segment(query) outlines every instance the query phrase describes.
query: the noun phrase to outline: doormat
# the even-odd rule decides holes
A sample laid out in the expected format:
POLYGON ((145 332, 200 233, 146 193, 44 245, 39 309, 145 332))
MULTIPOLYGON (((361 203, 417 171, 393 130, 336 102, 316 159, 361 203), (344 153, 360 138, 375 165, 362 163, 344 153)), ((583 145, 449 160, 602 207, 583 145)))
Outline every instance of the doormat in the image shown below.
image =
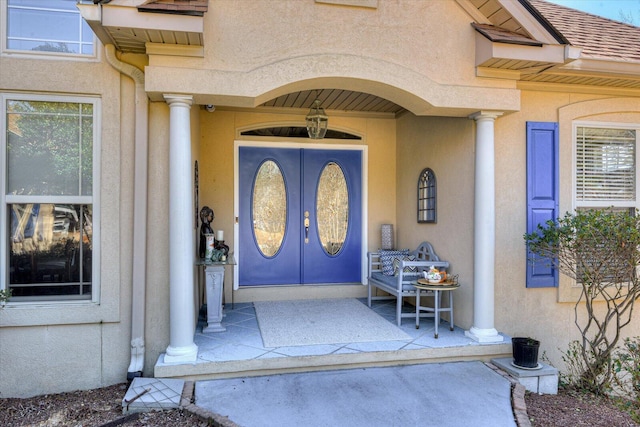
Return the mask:
POLYGON ((301 346, 309 345, 332 344, 400 340, 411 340, 410 336, 393 324, 356 299, 324 299, 320 300, 306 300, 254 302, 257 318, 263 341, 265 347, 301 346))

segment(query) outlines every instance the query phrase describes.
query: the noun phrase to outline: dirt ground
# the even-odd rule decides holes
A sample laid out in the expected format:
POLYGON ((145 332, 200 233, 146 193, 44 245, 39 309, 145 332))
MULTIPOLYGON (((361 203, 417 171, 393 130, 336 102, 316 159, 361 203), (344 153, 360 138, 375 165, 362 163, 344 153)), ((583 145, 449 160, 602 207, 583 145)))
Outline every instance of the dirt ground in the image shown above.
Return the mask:
MULTIPOLYGON (((23 399, 9 398, 0 400, 0 425, 4 427, 24 426, 43 427, 55 426, 74 427, 104 427, 125 426, 170 427, 187 426, 204 427, 210 424, 185 410, 176 410, 127 415, 122 415, 122 401, 127 389, 127 384, 119 384, 113 386, 85 391, 39 396, 23 399)), ((527 393, 525 397, 528 415, 534 427, 552 426, 561 427, 589 426, 593 427, 602 426, 615 427, 640 426, 633 422, 630 415, 609 400, 585 394, 561 390, 558 395, 540 395, 527 393)))
MULTIPOLYGON (((630 413, 622 409, 609 399, 573 391, 559 390, 558 395, 540 395, 533 393, 526 393, 525 400, 529 418, 533 427, 556 426, 606 426, 615 427, 640 426, 632 420, 630 413)), ((635 402, 636 412, 640 406, 639 402, 635 402)))
POLYGON ((176 410, 125 415, 122 412, 122 400, 128 388, 128 384, 119 384, 113 386, 85 391, 38 396, 24 399, 9 398, 0 400, 0 426, 7 427, 22 426, 45 427, 55 426, 66 427, 78 427, 145 426, 149 427, 162 426, 168 427, 189 426, 204 427, 210 425, 192 414, 182 410, 176 410))

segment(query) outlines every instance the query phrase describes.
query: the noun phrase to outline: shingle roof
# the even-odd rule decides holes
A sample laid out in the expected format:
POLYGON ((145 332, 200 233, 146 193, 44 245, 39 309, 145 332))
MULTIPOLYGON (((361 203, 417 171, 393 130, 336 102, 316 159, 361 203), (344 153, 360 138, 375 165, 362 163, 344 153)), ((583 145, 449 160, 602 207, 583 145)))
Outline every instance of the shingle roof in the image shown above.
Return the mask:
POLYGON ((582 53, 583 57, 633 61, 640 61, 640 27, 626 24, 541 0, 527 0, 546 20, 574 46, 583 48, 582 53))
POLYGON ((512 44, 517 44, 535 46, 542 46, 542 43, 529 37, 493 25, 473 23, 471 25, 480 33, 493 42, 498 42, 512 44))
POLYGON ((179 14, 194 15, 201 16, 208 10, 208 0, 148 0, 137 8, 138 10, 148 12, 179 14))

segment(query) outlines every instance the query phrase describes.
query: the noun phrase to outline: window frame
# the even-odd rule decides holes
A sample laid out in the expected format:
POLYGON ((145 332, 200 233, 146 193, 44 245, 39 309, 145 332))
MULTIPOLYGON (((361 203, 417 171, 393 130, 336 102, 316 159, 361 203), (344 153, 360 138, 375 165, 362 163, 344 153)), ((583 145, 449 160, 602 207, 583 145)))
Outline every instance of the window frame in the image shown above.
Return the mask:
POLYGON ((101 286, 100 273, 101 222, 100 217, 100 169, 101 161, 100 156, 101 148, 101 99, 96 97, 73 95, 56 95, 12 93, 0 93, 0 134, 2 138, 0 142, 0 164, 6 171, 8 134, 7 123, 7 102, 11 100, 26 101, 59 102, 93 104, 93 141, 92 154, 93 158, 92 177, 92 195, 58 196, 37 196, 11 195, 7 194, 7 186, 8 176, 4 172, 0 177, 0 271, 4 272, 0 277, 0 289, 9 289, 9 273, 8 269, 9 253, 9 221, 8 208, 10 204, 31 203, 52 203, 83 204, 92 206, 92 238, 95 243, 92 249, 92 261, 91 299, 75 299, 71 298, 49 299, 44 300, 40 297, 36 297, 7 302, 8 306, 43 304, 49 305, 70 304, 92 305, 100 303, 101 286))
MULTIPOLYGON (((572 121, 572 124, 572 199, 573 211, 595 209, 599 210, 612 208, 615 211, 634 210, 638 208, 640 200, 640 124, 629 123, 594 121, 581 121, 572 121), (633 200, 608 200, 602 201, 588 200, 586 201, 578 200, 578 181, 577 177, 578 169, 578 128, 585 128, 635 130, 635 169, 634 174, 635 184, 635 194, 633 200)), ((580 282, 576 280, 571 282, 573 287, 580 287, 580 282)))
POLYGON ((612 122, 592 121, 573 121, 572 124, 572 186, 571 193, 573 210, 595 208, 607 208, 611 207, 620 208, 636 208, 639 206, 640 194, 640 124, 612 122), (578 137, 577 133, 579 127, 611 129, 619 129, 634 130, 636 134, 635 149, 635 193, 634 200, 617 200, 595 201, 586 201, 578 200, 577 174, 578 160, 578 137))
MULTIPOLYGON (((95 61, 99 60, 98 53, 98 39, 92 29, 89 28, 92 34, 93 54, 71 53, 12 49, 8 48, 9 8, 8 0, 4 0, 0 2, 0 55, 7 55, 28 57, 32 58, 37 57, 40 59, 47 59, 85 61, 95 61)), ((92 1, 84 0, 78 0, 74 3, 84 3, 82 2, 92 3, 92 1)), ((78 9, 77 11, 80 19, 84 20, 78 9)), ((82 46, 82 41, 78 39, 78 43, 82 46)), ((41 8, 45 10, 48 8, 41 8)))
MULTIPOLYGON (((614 96, 610 97, 595 97, 562 105, 557 107, 557 120, 559 127, 559 180, 564 185, 560 185, 559 204, 559 212, 572 212, 576 209, 574 192, 575 186, 575 134, 574 125, 585 126, 600 126, 627 127, 640 129, 640 112, 637 100, 627 97, 614 96)), ((576 303, 580 298, 582 290, 581 286, 568 276, 560 274, 557 298, 558 303, 576 303)))

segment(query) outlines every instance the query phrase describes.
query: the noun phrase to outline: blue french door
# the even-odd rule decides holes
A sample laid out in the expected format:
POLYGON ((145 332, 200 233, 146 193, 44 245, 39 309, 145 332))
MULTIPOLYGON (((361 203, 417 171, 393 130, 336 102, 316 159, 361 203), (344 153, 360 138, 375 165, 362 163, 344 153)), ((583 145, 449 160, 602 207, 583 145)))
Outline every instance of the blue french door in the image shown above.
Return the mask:
POLYGON ((361 204, 362 156, 361 151, 285 148, 239 147, 239 225, 238 270, 240 286, 337 283, 361 282, 362 214, 361 204))

